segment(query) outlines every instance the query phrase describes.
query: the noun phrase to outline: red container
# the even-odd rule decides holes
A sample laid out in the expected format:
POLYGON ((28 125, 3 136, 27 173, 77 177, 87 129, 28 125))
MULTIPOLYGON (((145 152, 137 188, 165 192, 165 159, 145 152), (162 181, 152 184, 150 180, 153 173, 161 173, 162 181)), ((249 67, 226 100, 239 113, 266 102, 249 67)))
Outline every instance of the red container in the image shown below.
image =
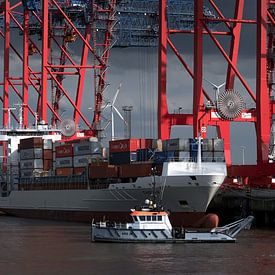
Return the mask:
POLYGON ((43 141, 42 137, 33 137, 31 138, 21 139, 20 142, 19 148, 22 149, 40 148, 44 147, 43 146, 43 141))
POLYGON ((123 140, 119 140, 111 141, 109 143, 109 151, 110 153, 127 152, 133 152, 140 148, 140 139, 127 139, 123 140))
POLYGON ((154 139, 140 139, 140 149, 145 149, 152 148, 153 140, 154 139))
POLYGON ((119 177, 122 178, 127 178, 144 177, 148 177, 152 175, 152 164, 150 163, 148 164, 130 164, 120 165, 119 168, 119 177))
POLYGON ((52 160, 44 159, 43 162, 43 170, 46 171, 52 170, 53 164, 52 160))
POLYGON ((89 178, 94 179, 114 178, 116 178, 118 177, 118 167, 113 165, 101 164, 103 165, 90 165, 89 168, 89 178))
POLYGON ((71 157, 73 156, 73 145, 71 144, 65 144, 67 145, 56 146, 55 148, 56 158, 71 157))
POLYGON ((76 175, 83 175, 81 174, 85 173, 86 169, 85 167, 76 167, 75 169, 74 167, 73 174, 76 175))
POLYGON ((73 174, 73 168, 56 168, 55 173, 57 176, 69 176, 73 174))
POLYGON ((53 158, 53 151, 51 150, 43 150, 43 159, 46 160, 52 160, 53 158))

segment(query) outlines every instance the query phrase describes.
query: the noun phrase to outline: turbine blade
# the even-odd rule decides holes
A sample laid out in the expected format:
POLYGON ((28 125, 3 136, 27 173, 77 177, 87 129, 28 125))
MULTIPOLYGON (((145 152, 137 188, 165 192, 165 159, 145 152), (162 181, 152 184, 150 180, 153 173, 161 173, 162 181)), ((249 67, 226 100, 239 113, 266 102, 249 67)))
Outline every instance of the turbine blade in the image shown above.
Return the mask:
POLYGON ((207 79, 203 78, 204 80, 213 86, 213 87, 217 88, 219 87, 212 82, 207 79))
POLYGON ((112 102, 112 105, 114 105, 117 99, 117 97, 120 91, 122 84, 120 83, 115 95, 112 102))
POLYGON ((223 83, 216 88, 219 89, 225 85, 227 83, 225 82, 223 83))
POLYGON ((116 112, 118 115, 124 122, 125 123, 127 124, 125 120, 121 114, 115 106, 113 106, 113 108, 116 112))

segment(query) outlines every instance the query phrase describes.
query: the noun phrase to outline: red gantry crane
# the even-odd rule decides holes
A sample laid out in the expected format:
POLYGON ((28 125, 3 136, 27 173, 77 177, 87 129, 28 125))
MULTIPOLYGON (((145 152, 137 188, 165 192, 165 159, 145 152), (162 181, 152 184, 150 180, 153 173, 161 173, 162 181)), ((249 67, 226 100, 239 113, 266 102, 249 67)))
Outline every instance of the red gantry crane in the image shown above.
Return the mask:
MULTIPOLYGON (((241 0, 230 1, 235 7, 234 17, 228 18, 219 7, 215 0, 194 0, 193 29, 177 29, 167 25, 167 0, 159 0, 159 45, 158 110, 158 136, 162 139, 169 139, 172 126, 179 125, 193 125, 193 137, 201 136, 206 138, 208 126, 216 126, 219 137, 224 138, 225 155, 230 177, 241 177, 243 182, 271 188, 275 169, 271 157, 274 152, 270 148, 270 135, 273 122, 272 118, 275 112, 273 95, 274 57, 274 45, 275 1, 255 0, 257 13, 255 19, 245 19, 244 14, 245 9, 249 9, 251 4, 241 0), (166 85, 167 79, 167 52, 169 47, 193 80, 193 114, 170 114, 168 110, 166 85), (257 141, 257 165, 249 166, 232 166, 230 152, 230 126, 231 122, 254 123, 257 141), (210 38, 227 63, 226 89, 213 99, 203 87, 204 41, 205 35, 210 38), (252 89, 238 67, 240 40, 244 34, 242 28, 244 24, 255 25, 256 40, 251 42, 256 44, 256 90, 252 89), (194 41, 193 67, 189 66, 171 38, 173 34, 184 35, 194 41), (235 90, 236 78, 240 81, 247 94, 254 103, 254 108, 246 109, 242 96, 235 90), (231 38, 229 50, 218 39, 224 36, 231 38), (214 11, 217 16, 208 16, 204 9, 205 5, 214 11), (217 28, 211 29, 210 24, 216 24, 217 28)), ((20 124, 19 117, 10 107, 12 91, 22 103, 22 127, 29 127, 29 116, 38 117, 39 121, 55 125, 61 120, 60 107, 60 98, 65 98, 67 103, 73 110, 73 119, 76 125, 81 121, 86 127, 86 135, 99 136, 103 93, 106 88, 106 75, 110 53, 113 41, 113 30, 116 23, 116 9, 118 0, 103 1, 37 0, 14 1, 6 0, 0 4, 0 16, 3 20, 0 35, 3 39, 4 67, 2 86, 4 90, 0 99, 3 103, 3 127, 9 128, 9 113, 20 124), (91 123, 82 108, 83 96, 87 73, 93 71, 94 101, 94 116, 91 123), (77 84, 76 92, 72 94, 64 82, 65 77, 74 79, 77 84), (19 62, 15 71, 11 71, 10 60, 11 56, 16 56, 19 62), (23 39, 22 50, 18 45, 18 34, 15 30, 19 29, 23 39), (71 53, 70 45, 77 43, 78 57, 71 53), (103 34, 99 42, 97 34, 99 28, 103 34), (36 106, 30 103, 36 99, 36 106), (51 84, 52 95, 49 93, 51 84)))
POLYGON ((271 131, 273 120, 275 102, 273 97, 274 71, 274 45, 275 1, 255 0, 257 14, 255 19, 245 19, 244 11, 251 8, 251 4, 242 0, 230 1, 232 6, 235 5, 235 16, 229 19, 218 6, 217 1, 211 0, 207 1, 201 0, 194 1, 194 30, 180 31, 167 28, 167 18, 166 14, 167 0, 161 0, 160 5, 160 31, 158 95, 158 128, 159 138, 166 139, 170 137, 171 127, 177 125, 193 125, 193 131, 194 137, 201 136, 206 138, 208 126, 216 126, 219 137, 224 139, 225 154, 231 184, 233 179, 238 177, 242 183, 248 183, 252 186, 265 187, 274 187, 272 179, 275 174, 275 166, 270 158, 273 150, 270 146, 271 131), (166 84, 167 72, 167 51, 169 47, 193 80, 193 114, 172 114, 168 113, 166 84), (230 152, 230 126, 231 122, 251 123, 255 125, 257 144, 257 165, 232 166, 230 152), (210 37, 217 49, 224 58, 227 64, 227 71, 225 91, 220 93, 217 99, 212 99, 207 93, 203 86, 203 69, 205 53, 203 49, 205 35, 210 37), (256 45, 255 59, 256 63, 256 90, 252 89, 238 67, 240 40, 247 34, 242 31, 244 24, 251 24, 255 26, 256 40, 250 42, 256 45), (193 57, 193 69, 189 67, 183 56, 172 41, 170 36, 182 33, 191 35, 183 37, 193 39, 194 46, 193 57), (234 88, 236 78, 240 81, 244 89, 253 102, 255 107, 251 109, 246 109, 243 98, 234 88), (206 16, 203 12, 203 8, 206 3, 217 14, 216 18, 206 16), (220 36, 228 36, 231 40, 229 51, 219 40, 220 36), (211 22, 219 22, 215 30, 211 30, 208 25, 211 22))

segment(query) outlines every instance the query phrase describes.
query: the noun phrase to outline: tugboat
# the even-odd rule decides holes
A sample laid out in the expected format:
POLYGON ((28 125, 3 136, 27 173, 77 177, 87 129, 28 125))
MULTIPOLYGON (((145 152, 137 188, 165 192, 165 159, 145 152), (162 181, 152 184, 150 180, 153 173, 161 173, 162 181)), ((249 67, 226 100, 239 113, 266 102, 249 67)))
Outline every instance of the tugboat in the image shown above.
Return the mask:
POLYGON ((130 215, 134 222, 124 224, 118 223, 114 223, 106 221, 97 223, 92 222, 91 231, 91 241, 100 242, 128 242, 171 243, 200 242, 235 242, 236 240, 235 236, 243 229, 249 229, 254 218, 253 216, 249 216, 245 219, 241 219, 237 221, 222 227, 217 227, 207 231, 187 230, 184 228, 173 228, 169 219, 169 212, 164 210, 163 207, 156 203, 155 188, 155 181, 153 184, 153 192, 151 200, 147 199, 144 207, 132 209, 130 215))

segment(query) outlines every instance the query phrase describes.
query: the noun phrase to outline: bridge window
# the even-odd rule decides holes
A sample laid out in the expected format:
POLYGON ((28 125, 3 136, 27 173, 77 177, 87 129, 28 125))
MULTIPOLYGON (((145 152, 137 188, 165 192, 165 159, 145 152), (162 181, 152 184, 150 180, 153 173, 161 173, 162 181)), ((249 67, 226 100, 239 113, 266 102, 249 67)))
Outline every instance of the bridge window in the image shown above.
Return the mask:
POLYGON ((158 221, 162 221, 162 216, 158 216, 157 215, 158 221))
POLYGON ((152 221, 156 221, 157 219, 157 217, 156 216, 152 216, 152 221))
POLYGON ((140 216, 139 219, 140 217, 140 221, 145 221, 145 216, 140 216))
POLYGON ((138 220, 136 216, 133 216, 134 221, 138 221, 138 220))

